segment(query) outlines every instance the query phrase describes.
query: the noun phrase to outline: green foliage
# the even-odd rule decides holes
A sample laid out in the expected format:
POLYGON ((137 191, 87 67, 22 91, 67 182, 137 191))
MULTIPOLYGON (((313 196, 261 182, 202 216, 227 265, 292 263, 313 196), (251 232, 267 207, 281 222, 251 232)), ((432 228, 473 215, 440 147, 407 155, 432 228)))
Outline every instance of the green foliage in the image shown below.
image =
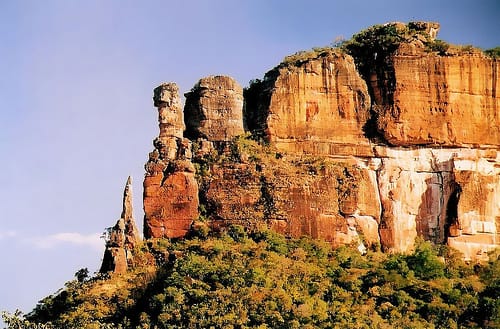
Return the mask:
POLYGON ((398 29, 395 25, 389 24, 383 25, 375 25, 354 35, 351 40, 347 41, 343 44, 343 48, 356 58, 358 58, 377 55, 382 57, 392 53, 397 49, 401 42, 405 40, 404 31, 398 29))
POLYGON ((260 162, 264 159, 262 158, 269 153, 269 149, 265 146, 260 144, 254 140, 252 135, 248 134, 244 134, 236 137, 232 140, 230 147, 230 155, 229 160, 239 162, 246 159, 251 162, 260 162))
POLYGON ((487 56, 497 59, 495 58, 500 58, 500 46, 485 50, 484 52, 487 56))
POLYGON ((450 44, 442 40, 436 39, 436 40, 428 42, 426 45, 426 50, 430 51, 431 52, 435 52, 439 54, 440 55, 445 55, 450 47, 450 44))
POLYGON ((89 272, 87 268, 82 268, 75 273, 75 278, 76 276, 77 281, 81 283, 87 281, 89 278, 89 272))
POLYGON ((294 66, 299 67, 303 64, 313 59, 334 55, 338 55, 342 53, 342 51, 340 48, 340 43, 332 46, 319 47, 315 47, 310 50, 296 52, 295 54, 291 55, 285 57, 279 67, 289 67, 294 66))
POLYGON ((418 240, 414 254, 408 257, 408 264, 410 269, 414 271, 415 275, 420 278, 428 280, 433 279, 444 277, 445 271, 445 265, 443 261, 439 258, 431 243, 426 241, 418 240))
POLYGON ((438 248, 427 242, 417 241, 415 252, 409 255, 371 252, 361 256, 356 249, 345 246, 334 250, 328 243, 305 237, 298 239, 286 238, 264 227, 251 230, 234 224, 217 237, 212 235, 201 239, 195 237, 180 241, 160 240, 150 241, 146 246, 152 252, 163 252, 171 255, 155 268, 139 266, 132 272, 107 278, 90 278, 83 282, 71 281, 60 292, 41 301, 33 312, 26 317, 19 313, 2 315, 8 328, 248 328, 498 328, 500 323, 500 304, 498 300, 500 285, 500 252, 492 253, 488 264, 474 266, 465 264, 450 249, 438 248))

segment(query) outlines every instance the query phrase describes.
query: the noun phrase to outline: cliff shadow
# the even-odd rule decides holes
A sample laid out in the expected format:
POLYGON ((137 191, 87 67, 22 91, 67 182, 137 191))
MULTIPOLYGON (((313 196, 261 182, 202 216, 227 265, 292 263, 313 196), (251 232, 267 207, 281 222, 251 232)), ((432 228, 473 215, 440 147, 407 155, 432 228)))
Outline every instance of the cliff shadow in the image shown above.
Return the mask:
POLYGON ((245 132, 250 132, 254 139, 259 140, 266 141, 270 140, 267 134, 267 120, 269 115, 269 111, 272 93, 276 80, 279 75, 279 71, 278 68, 274 68, 265 74, 263 80, 257 79, 250 81, 250 85, 243 90, 244 103, 243 110, 243 124, 245 132))
POLYGON ((432 172, 432 176, 425 180, 426 188, 425 192, 422 194, 418 212, 415 219, 417 235, 436 244, 441 244, 445 243, 450 235, 454 235, 451 231, 459 226, 458 221, 458 204, 460 199, 461 187, 455 180, 453 172, 453 159, 433 164, 434 171, 432 172))

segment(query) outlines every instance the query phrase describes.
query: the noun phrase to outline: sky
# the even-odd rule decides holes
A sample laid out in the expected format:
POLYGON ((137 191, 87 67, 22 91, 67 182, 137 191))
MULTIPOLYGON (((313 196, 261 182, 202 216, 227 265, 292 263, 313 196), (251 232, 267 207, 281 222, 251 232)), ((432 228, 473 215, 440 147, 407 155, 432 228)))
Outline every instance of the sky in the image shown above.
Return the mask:
POLYGON ((152 89, 163 82, 177 82, 182 93, 189 91, 200 78, 217 74, 233 76, 243 87, 252 79, 260 78, 286 56, 297 51, 330 44, 339 36, 348 39, 355 33, 372 25, 393 21, 427 20, 440 22, 441 28, 438 38, 457 44, 471 44, 483 48, 500 46, 500 2, 496 0, 424 0, 416 1, 394 0, 305 1, 249 0, 174 1, 102 0, 2 0, 0 6, 0 310, 29 312, 41 298, 54 293, 82 267, 97 272, 102 258, 104 242, 100 237, 105 228, 113 225, 120 216, 123 189, 128 175, 134 177, 134 216, 142 231, 142 193, 143 167, 153 146, 152 141, 158 134, 157 113, 152 103, 152 89))

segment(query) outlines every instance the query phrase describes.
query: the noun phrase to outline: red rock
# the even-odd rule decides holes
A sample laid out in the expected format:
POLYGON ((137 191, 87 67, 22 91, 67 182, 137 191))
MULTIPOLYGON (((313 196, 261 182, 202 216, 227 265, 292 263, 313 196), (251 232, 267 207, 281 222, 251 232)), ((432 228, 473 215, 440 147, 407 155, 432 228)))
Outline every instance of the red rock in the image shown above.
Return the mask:
POLYGON ((182 137, 183 133, 182 111, 178 88, 174 83, 164 83, 154 90, 154 102, 158 109, 159 114, 158 118, 160 133, 154 142, 155 150, 150 155, 149 161, 145 164, 146 172, 144 183, 144 235, 146 239, 166 237, 171 238, 185 236, 194 220, 198 218, 198 186, 194 174, 194 167, 190 161, 191 155, 191 143, 182 137))

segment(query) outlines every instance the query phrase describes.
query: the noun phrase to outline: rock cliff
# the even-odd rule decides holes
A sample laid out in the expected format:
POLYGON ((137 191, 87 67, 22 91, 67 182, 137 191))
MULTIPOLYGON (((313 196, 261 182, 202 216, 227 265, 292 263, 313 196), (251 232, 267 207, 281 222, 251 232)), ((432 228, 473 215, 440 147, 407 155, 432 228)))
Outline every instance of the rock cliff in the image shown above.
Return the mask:
POLYGON ((419 22, 406 25, 401 23, 392 23, 373 27, 355 36, 352 41, 347 43, 346 49, 354 56, 361 74, 367 82, 372 98, 372 112, 374 125, 381 137, 389 144, 398 146, 427 145, 451 147, 491 147, 498 148, 500 144, 500 132, 499 99, 497 92, 499 85, 498 75, 499 65, 498 60, 487 56, 481 51, 470 46, 454 46, 435 40, 440 24, 419 22))
POLYGON ((437 23, 414 22, 409 24, 393 23, 373 27, 356 35, 341 48, 323 48, 288 56, 282 63, 244 90, 230 77, 214 76, 201 79, 186 96, 186 104, 183 112, 177 86, 172 83, 162 85, 154 91, 154 102, 159 112, 160 133, 146 167, 144 186, 144 233, 146 238, 186 236, 194 226, 204 225, 220 230, 231 224, 260 225, 264 223, 283 234, 296 237, 306 235, 325 239, 335 245, 357 243, 361 251, 368 246, 380 246, 385 250, 396 252, 411 252, 416 237, 454 246, 469 259, 481 259, 487 251, 497 246, 500 225, 500 116, 498 89, 498 61, 472 48, 450 46, 435 39, 439 28, 437 23))
POLYGON ((371 155, 370 141, 364 136, 363 127, 369 118, 370 98, 366 84, 357 72, 353 58, 339 50, 333 49, 326 49, 316 54, 299 54, 286 58, 284 63, 266 74, 264 80, 251 85, 247 93, 247 100, 246 112, 247 124, 253 133, 263 135, 269 142, 286 151, 328 155, 340 154, 363 155, 371 155))

